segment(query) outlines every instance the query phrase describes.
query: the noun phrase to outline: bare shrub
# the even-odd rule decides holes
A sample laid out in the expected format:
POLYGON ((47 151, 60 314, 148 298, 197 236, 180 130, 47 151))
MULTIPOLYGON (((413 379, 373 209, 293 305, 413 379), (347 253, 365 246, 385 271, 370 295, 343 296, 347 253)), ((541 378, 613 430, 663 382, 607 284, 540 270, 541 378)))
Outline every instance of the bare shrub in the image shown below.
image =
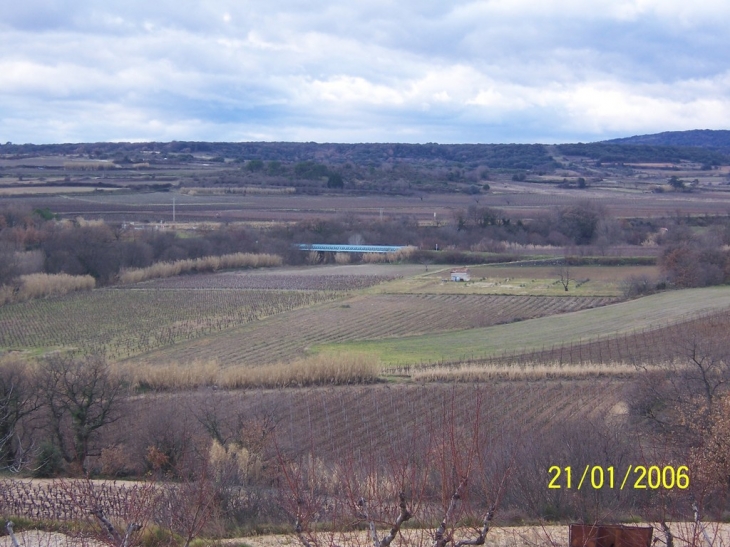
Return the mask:
POLYGON ((6 285, 2 285, 0 288, 0 305, 3 305, 12 302, 15 294, 15 288, 11 286, 6 285))
POLYGON ((308 251, 307 255, 305 260, 307 264, 314 265, 319 264, 321 261, 321 257, 319 252, 315 251, 308 251))
MULTIPOLYGON (((129 486, 121 486, 114 483, 99 483, 86 479, 80 480, 58 480, 54 485, 73 505, 89 525, 83 528, 96 531, 92 537, 114 547, 130 547, 140 544, 141 533, 153 518, 155 508, 159 505, 160 497, 159 490, 154 482, 149 481, 129 486)), ((81 537, 90 535, 82 529, 81 537)))
POLYGON ((351 256, 350 253, 335 253, 334 258, 335 262, 338 264, 344 265, 345 264, 349 264, 351 260, 351 256))
POLYGON ((625 298, 634 298, 645 295, 651 294, 656 291, 657 282, 645 275, 633 275, 621 282, 620 287, 625 298))
POLYGON ((118 477, 130 475, 134 473, 134 465, 128 447, 122 444, 115 444, 102 448, 99 460, 100 469, 102 474, 109 477, 118 477))
POLYGON ((384 253, 364 253, 362 256, 362 262, 367 263, 383 263, 387 261, 387 255, 384 253))
POLYGON ((411 258, 415 253, 418 249, 414 246, 406 246, 394 252, 390 253, 386 253, 387 261, 391 263, 405 261, 411 258))
POLYGON ((480 252, 503 253, 508 249, 505 243, 501 241, 496 241, 492 239, 488 238, 482 238, 478 243, 474 244, 469 249, 474 252, 480 252))

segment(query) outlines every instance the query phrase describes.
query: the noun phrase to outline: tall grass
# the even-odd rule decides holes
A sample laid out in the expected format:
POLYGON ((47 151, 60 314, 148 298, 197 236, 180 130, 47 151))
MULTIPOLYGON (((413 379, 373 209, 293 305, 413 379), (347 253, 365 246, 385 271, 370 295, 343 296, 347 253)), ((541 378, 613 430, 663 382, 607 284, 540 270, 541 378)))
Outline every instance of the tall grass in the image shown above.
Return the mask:
POLYGON ((0 305, 13 302, 19 302, 37 298, 64 295, 71 292, 83 290, 92 290, 95 286, 95 279, 89 275, 75 276, 62 273, 56 274, 35 273, 18 277, 18 286, 0 286, 0 305))
POLYGON ((345 265, 345 264, 349 264, 351 260, 351 256, 350 253, 343 253, 337 252, 339 253, 335 253, 334 258, 336 264, 345 265))
POLYGON ((329 354, 312 356, 287 363, 279 363, 255 367, 221 367, 216 361, 196 362, 188 364, 172 363, 164 365, 118 365, 118 374, 127 378, 131 385, 137 389, 166 390, 180 390, 191 389, 203 386, 216 386, 223 389, 296 387, 323 385, 346 385, 372 383, 378 380, 381 365, 375 357, 354 353, 347 353, 338 355, 329 354))
POLYGON ((394 263, 404 261, 410 259, 417 250, 417 247, 413 246, 406 246, 394 252, 386 253, 364 253, 362 256, 362 261, 366 263, 394 263))
POLYGON ((472 364, 449 366, 436 366, 415 370, 410 375, 412 380, 422 382, 479 382, 495 380, 522 380, 577 379, 605 377, 623 377, 636 375, 640 372, 637 366, 624 363, 605 363, 568 365, 563 363, 558 363, 534 362, 536 363, 508 364, 503 365, 495 364, 484 365, 472 364))
POLYGON ((130 284, 157 278, 169 277, 191 272, 209 272, 221 269, 240 268, 254 268, 280 266, 284 263, 279 255, 244 253, 235 253, 218 256, 209 256, 196 259, 188 259, 171 262, 159 262, 145 268, 128 269, 121 272, 119 278, 121 284, 130 284))

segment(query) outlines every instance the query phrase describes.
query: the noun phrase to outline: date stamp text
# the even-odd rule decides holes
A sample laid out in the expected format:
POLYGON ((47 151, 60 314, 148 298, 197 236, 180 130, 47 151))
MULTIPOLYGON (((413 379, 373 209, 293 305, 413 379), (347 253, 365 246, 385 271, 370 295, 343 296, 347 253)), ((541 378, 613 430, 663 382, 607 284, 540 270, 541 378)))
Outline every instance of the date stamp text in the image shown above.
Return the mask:
POLYGON ((618 488, 622 490, 626 488, 633 489, 670 490, 674 489, 685 490, 689 488, 690 482, 689 468, 683 465, 675 467, 670 465, 660 466, 629 465, 625 473, 621 473, 612 466, 586 465, 584 469, 574 471, 571 466, 561 467, 554 465, 548 469, 548 489, 599 489, 606 488, 613 489, 618 488))

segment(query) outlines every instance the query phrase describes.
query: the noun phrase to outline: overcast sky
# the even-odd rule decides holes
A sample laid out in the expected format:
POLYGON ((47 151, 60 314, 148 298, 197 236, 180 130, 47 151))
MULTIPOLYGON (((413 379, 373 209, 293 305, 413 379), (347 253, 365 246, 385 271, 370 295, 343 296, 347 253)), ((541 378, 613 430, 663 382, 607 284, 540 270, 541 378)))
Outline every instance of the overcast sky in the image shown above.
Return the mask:
POLYGON ((0 142, 26 143, 154 140, 372 142, 583 142, 670 130, 730 128, 730 2, 726 0, 341 0, 0 0, 0 142))

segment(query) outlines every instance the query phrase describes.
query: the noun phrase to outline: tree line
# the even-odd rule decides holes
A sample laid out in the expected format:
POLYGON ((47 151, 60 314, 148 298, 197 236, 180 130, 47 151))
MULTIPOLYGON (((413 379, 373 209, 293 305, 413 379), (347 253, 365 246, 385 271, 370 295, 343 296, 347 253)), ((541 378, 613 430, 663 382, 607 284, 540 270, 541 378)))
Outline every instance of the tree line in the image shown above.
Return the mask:
POLYGON ((264 229, 226 226, 183 237, 173 231, 137 230, 98 221, 57 220, 51 211, 8 207, 0 210, 0 286, 11 284, 21 275, 37 273, 91 276, 99 286, 115 283, 124 270, 146 268, 161 261, 167 263, 240 253, 279 255, 285 264, 304 264, 308 256, 292 247, 296 243, 343 243, 411 245, 419 249, 409 260, 459 263, 514 259, 522 246, 549 246, 566 249, 566 254, 606 255, 614 245, 652 246, 660 250, 661 279, 652 280, 653 288, 662 283, 668 286, 691 287, 721 284, 730 281, 730 218, 723 216, 692 217, 679 215, 652 219, 614 219, 604 206, 592 201, 579 201, 573 204, 549 210, 528 221, 512 218, 502 210, 475 204, 454 212, 453 217, 435 226, 422 226, 411 217, 387 218, 382 221, 368 221, 350 217, 301 221, 295 225, 264 229), (491 259, 480 253, 491 253, 491 259))

